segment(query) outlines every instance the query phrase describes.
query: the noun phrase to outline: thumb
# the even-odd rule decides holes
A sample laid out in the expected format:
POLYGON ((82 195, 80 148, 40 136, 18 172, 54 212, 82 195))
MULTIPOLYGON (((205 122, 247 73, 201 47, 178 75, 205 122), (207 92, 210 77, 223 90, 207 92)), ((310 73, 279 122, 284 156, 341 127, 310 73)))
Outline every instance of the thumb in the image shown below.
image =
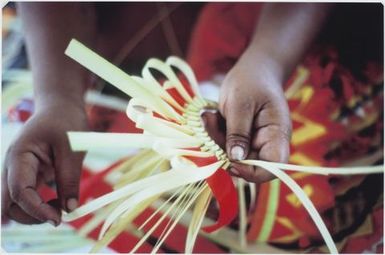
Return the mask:
POLYGON ((226 150, 230 160, 242 160, 246 158, 249 152, 250 148, 251 133, 252 125, 254 117, 254 108, 253 104, 246 101, 236 101, 226 105, 225 113, 226 123, 226 150))
POLYGON ((77 208, 78 204, 78 200, 79 188, 81 172, 82 162, 85 153, 75 153, 70 150, 69 146, 64 146, 65 150, 62 146, 62 150, 58 151, 57 160, 57 164, 55 167, 56 172, 55 173, 58 194, 61 208, 68 212, 72 211, 77 208))

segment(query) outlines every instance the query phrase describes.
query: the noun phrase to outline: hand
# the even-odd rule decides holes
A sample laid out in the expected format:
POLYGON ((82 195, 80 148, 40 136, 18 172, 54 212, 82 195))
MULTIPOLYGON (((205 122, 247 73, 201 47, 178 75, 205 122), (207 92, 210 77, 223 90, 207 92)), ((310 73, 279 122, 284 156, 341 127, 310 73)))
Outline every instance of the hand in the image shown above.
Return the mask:
MULTIPOLYGON (((242 160, 247 158, 278 162, 287 162, 289 155, 289 145, 291 133, 291 123, 289 109, 282 88, 283 72, 278 64, 268 56, 246 51, 237 63, 230 71, 227 75, 222 85, 220 93, 219 106, 220 111, 226 120, 226 150, 230 160, 235 161, 242 160)), ((230 170, 234 175, 239 176, 250 182, 258 183, 267 181, 273 178, 272 174, 262 169, 258 169, 233 162, 232 166, 230 170)))
MULTIPOLYGON (((289 112, 282 88, 283 82, 301 59, 320 29, 332 5, 328 4, 315 4, 301 3, 295 4, 267 3, 263 7, 259 15, 258 21, 248 46, 236 64, 227 75, 222 85, 220 95, 219 108, 226 121, 226 150, 230 160, 236 161, 247 158, 271 161, 286 162, 289 156, 289 144, 291 133, 291 124, 289 112)), ((233 162, 231 170, 234 174, 252 182, 257 183, 270 180, 274 176, 263 170, 244 166, 233 162)))
POLYGON ((61 222, 61 209, 71 211, 77 207, 79 184, 83 153, 73 153, 70 149, 66 132, 70 130, 87 130, 86 114, 83 109, 65 102, 61 104, 57 103, 47 106, 35 113, 25 125, 21 133, 8 150, 2 175, 2 215, 24 224, 31 224, 48 222, 56 226, 61 222), (43 201, 37 190, 38 186, 53 181, 56 185, 58 201, 43 201), (60 203, 55 207, 54 202, 60 203))

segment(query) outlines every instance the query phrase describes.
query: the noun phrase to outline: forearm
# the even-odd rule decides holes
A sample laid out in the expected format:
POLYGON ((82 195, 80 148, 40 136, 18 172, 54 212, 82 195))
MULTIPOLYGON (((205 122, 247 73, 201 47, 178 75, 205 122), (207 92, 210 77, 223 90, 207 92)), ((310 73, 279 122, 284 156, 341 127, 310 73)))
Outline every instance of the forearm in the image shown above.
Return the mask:
POLYGON ((86 70, 82 68, 63 54, 71 38, 76 38, 89 45, 94 41, 95 31, 95 14, 93 8, 90 4, 82 3, 26 3, 18 3, 18 11, 21 16, 25 33, 30 66, 33 74, 35 99, 37 110, 44 108, 53 104, 59 104, 63 102, 73 104, 80 107, 84 106, 83 98, 87 83, 87 74, 86 70))
POLYGON ((270 65, 269 69, 274 69, 282 82, 284 81, 301 58, 308 48, 310 44, 319 31, 332 5, 331 4, 309 3, 269 3, 264 6, 252 39, 243 57, 248 56, 252 58, 258 58, 262 61, 265 61, 265 65, 270 65))

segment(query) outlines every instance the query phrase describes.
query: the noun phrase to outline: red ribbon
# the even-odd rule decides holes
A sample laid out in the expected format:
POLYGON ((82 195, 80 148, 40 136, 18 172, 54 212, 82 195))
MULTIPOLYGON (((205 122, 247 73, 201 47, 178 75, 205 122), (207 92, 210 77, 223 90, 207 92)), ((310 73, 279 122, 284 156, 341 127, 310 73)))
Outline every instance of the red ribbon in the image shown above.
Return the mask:
MULTIPOLYGON (((222 168, 219 168, 213 175, 206 179, 207 182, 212 192, 214 197, 217 201, 219 206, 219 215, 217 221, 212 225, 203 227, 202 230, 208 233, 215 231, 231 223, 236 217, 238 213, 238 195, 234 184, 230 175, 222 168)), ((209 158, 189 157, 185 156, 192 161, 199 167, 205 166, 213 163, 218 161, 215 156, 209 158)), ((186 102, 176 89, 173 88, 166 91, 181 105, 184 106, 186 102)), ((190 87, 185 79, 181 79, 183 85, 190 95, 194 98, 194 94, 190 87)), ((180 79, 184 77, 179 76, 180 79)))
MULTIPOLYGON (((219 215, 217 221, 212 225, 203 227, 202 230, 208 233, 215 231, 231 223, 236 217, 238 213, 238 195, 234 184, 230 175, 223 168, 219 168, 214 174, 206 179, 207 182, 212 192, 214 197, 217 201, 219 206, 219 215)), ((200 158, 198 157, 184 156, 195 163, 199 167, 205 166, 213 163, 217 161, 217 159, 215 156, 208 158, 200 158)))
POLYGON ((236 217, 238 213, 238 195, 231 177, 224 169, 220 168, 213 175, 206 179, 207 182, 213 193, 213 194, 219 205, 219 216, 216 222, 212 225, 203 227, 202 230, 208 233, 215 231, 231 223, 236 217))

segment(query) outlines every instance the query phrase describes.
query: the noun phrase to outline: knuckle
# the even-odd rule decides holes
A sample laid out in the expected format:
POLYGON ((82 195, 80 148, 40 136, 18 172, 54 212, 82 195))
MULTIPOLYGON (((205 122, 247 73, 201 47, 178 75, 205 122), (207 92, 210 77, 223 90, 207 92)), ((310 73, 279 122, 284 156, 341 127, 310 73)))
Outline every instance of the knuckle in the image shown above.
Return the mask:
POLYGON ((240 167, 242 168, 238 168, 239 173, 240 173, 239 175, 245 180, 249 182, 254 182, 253 174, 253 170, 252 167, 240 167))
POLYGON ((6 153, 4 164, 4 166, 9 166, 12 161, 16 159, 15 158, 17 155, 18 149, 16 145, 14 144, 12 144, 8 149, 6 153))
POLYGON ((256 179, 250 174, 246 175, 245 177, 243 177, 247 182, 254 183, 259 183, 258 179, 256 179))
POLYGON ((231 104, 231 112, 231 117, 234 119, 252 119, 254 116, 255 111, 256 107, 256 103, 253 100, 249 99, 243 99, 241 100, 237 99, 233 99, 231 104))
POLYGON ((228 116, 228 113, 231 112, 229 107, 231 106, 231 97, 230 99, 227 93, 221 93, 219 98, 218 107, 219 113, 223 116, 228 116))
POLYGON ((9 193, 12 200, 17 203, 21 202, 23 199, 23 190, 22 186, 17 183, 14 183, 10 185, 9 193))
POLYGON ((273 179, 274 176, 270 173, 263 169, 257 168, 253 171, 253 176, 254 182, 258 183, 262 183, 270 180, 273 179))
POLYGON ((268 126, 267 126, 263 129, 261 129, 261 134, 264 133, 262 134, 270 139, 268 140, 278 140, 282 141, 283 140, 289 142, 291 137, 291 124, 290 126, 284 125, 272 124, 268 126))
POLYGON ((37 219, 37 220, 44 221, 46 217, 44 215, 42 211, 45 208, 42 208, 41 204, 35 207, 33 207, 28 210, 28 214, 37 219))
POLYGON ((249 182, 251 182, 257 184, 261 184, 263 181, 259 178, 255 176, 251 177, 249 177, 249 182))
POLYGON ((235 133, 230 133, 226 135, 226 140, 227 138, 228 143, 235 144, 239 144, 243 145, 245 144, 249 144, 250 138, 251 140, 251 136, 250 132, 241 132, 243 131, 235 133))
POLYGON ((11 144, 8 148, 6 152, 5 157, 6 161, 5 159, 5 163, 6 165, 8 160, 11 156, 11 154, 14 149, 12 148, 14 148, 14 144, 11 144))
POLYGON ((288 141, 292 140, 291 139, 292 131, 292 126, 290 125, 280 125, 280 127, 279 131, 281 134, 283 139, 287 140, 288 141))
POLYGON ((253 97, 248 96, 244 96, 245 98, 244 100, 238 101, 237 106, 239 110, 245 113, 252 113, 254 112, 255 102, 254 103, 253 97))
POLYGON ((72 195, 77 195, 79 186, 79 182, 73 179, 69 179, 64 182, 62 182, 61 187, 62 194, 65 196, 72 195))
POLYGON ((248 182, 254 182, 254 181, 250 176, 246 175, 247 176, 241 176, 242 178, 248 182))

